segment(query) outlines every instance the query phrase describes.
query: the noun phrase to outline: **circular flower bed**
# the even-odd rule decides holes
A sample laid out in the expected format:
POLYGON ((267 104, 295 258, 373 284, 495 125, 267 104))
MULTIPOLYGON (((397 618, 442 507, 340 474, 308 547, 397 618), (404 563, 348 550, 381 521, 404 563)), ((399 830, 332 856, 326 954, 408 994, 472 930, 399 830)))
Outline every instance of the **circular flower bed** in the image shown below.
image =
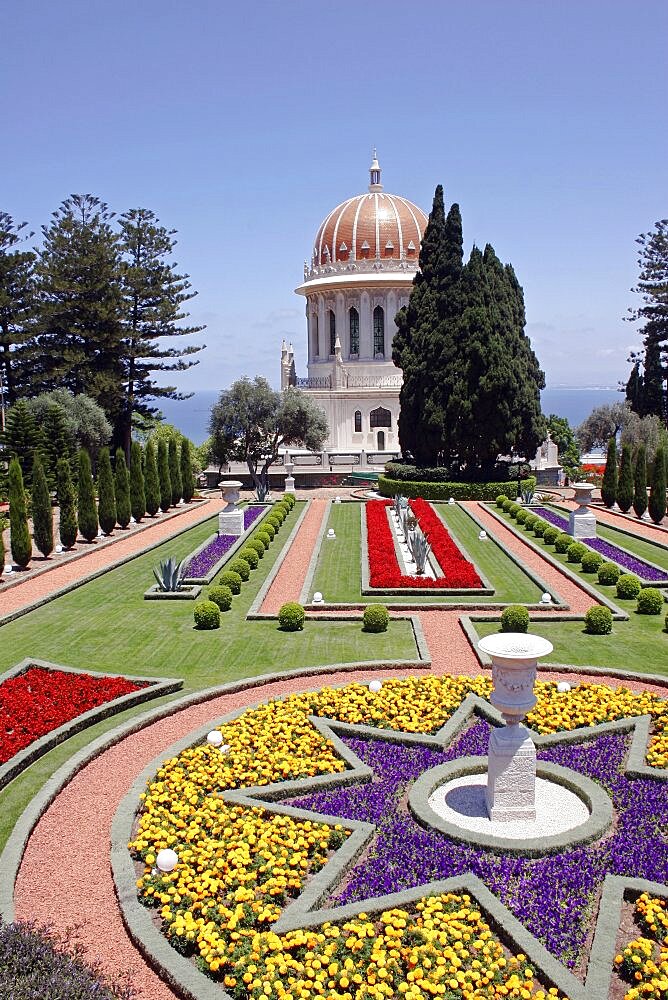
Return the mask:
MULTIPOLYGON (((358 684, 297 695, 251 709, 220 726, 225 752, 203 742, 164 762, 143 798, 143 810, 130 848, 139 866, 138 890, 143 902, 158 909, 168 940, 236 998, 325 996, 333 1000, 373 997, 545 997, 538 974, 523 955, 504 948, 475 901, 464 891, 420 895, 422 884, 472 871, 565 966, 578 967, 592 927, 601 883, 607 872, 665 881, 668 874, 668 849, 661 834, 668 812, 665 783, 625 775, 628 732, 582 732, 582 739, 539 749, 539 757, 574 769, 601 783, 615 803, 615 830, 601 841, 544 858, 507 857, 449 841, 439 832, 418 827, 404 805, 407 785, 427 768, 460 756, 486 753, 489 723, 477 718, 449 744, 387 741, 388 730, 424 735, 437 733, 467 695, 490 696, 490 677, 430 677, 385 681, 378 693, 358 684), (303 793, 289 805, 326 815, 324 819, 223 800, 221 791, 342 773, 348 766, 331 742, 309 720, 310 714, 376 727, 379 735, 343 733, 343 743, 374 772, 372 779, 303 793), (352 918, 277 934, 271 925, 348 838, 351 820, 363 820, 377 826, 371 845, 327 891, 326 908, 356 902, 361 910, 352 918), (403 906, 364 906, 371 899, 404 889, 415 889, 415 897, 403 906), (158 851, 171 846, 180 858, 175 870, 164 875, 154 868, 158 851)), ((537 683, 538 702, 527 722, 541 734, 565 732, 625 717, 650 714, 653 724, 647 762, 662 768, 668 759, 668 713, 665 701, 650 693, 586 683, 559 694, 554 683, 537 683)))

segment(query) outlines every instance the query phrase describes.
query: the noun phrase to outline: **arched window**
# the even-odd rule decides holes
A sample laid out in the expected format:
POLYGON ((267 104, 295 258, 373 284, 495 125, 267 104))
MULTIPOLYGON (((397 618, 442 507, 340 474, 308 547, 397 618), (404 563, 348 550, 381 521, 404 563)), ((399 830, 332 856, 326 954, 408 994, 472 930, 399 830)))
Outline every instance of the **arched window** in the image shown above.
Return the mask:
POLYGON ((350 355, 359 355, 359 311, 354 307, 349 308, 349 342, 350 346, 349 351, 350 355))
POLYGON ((380 356, 384 357, 385 351, 384 328, 384 309, 380 306, 376 306, 373 312, 373 329, 374 357, 380 356))
POLYGON ((371 429, 384 427, 391 428, 391 413, 387 408, 379 407, 370 412, 370 425, 371 429))
POLYGON ((354 414, 354 429, 355 433, 361 433, 362 429, 362 418, 361 411, 356 410, 354 414))
POLYGON ((312 355, 314 358, 319 356, 319 330, 318 315, 316 311, 312 315, 312 355))
POLYGON ((377 431, 377 449, 381 452, 385 451, 385 435, 384 431, 377 431))
POLYGON ((330 340, 329 354, 333 356, 335 352, 336 334, 336 320, 334 310, 328 310, 329 316, 329 342, 330 340))

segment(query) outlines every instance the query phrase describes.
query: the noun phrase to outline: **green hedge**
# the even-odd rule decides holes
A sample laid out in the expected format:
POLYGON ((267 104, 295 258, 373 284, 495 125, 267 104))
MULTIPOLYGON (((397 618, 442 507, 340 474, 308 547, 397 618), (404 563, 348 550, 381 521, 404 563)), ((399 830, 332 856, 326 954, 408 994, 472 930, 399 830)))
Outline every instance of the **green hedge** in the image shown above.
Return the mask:
MULTIPOLYGON (((378 492, 385 497, 392 497, 399 493, 409 498, 420 498, 431 501, 440 500, 448 500, 451 496, 456 500, 476 500, 494 502, 499 495, 508 484, 499 482, 477 483, 413 481, 401 481, 380 475, 378 485, 378 492)), ((536 484, 535 477, 529 477, 521 481, 524 489, 534 489, 536 484)))

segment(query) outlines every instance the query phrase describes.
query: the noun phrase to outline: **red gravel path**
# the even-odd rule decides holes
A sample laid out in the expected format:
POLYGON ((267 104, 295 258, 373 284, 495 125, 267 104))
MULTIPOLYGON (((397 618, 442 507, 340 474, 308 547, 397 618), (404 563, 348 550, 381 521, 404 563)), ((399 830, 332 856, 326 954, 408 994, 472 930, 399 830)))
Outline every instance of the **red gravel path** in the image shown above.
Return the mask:
POLYGON ((31 577, 0 594, 0 615, 5 615, 21 609, 49 596, 75 582, 85 579, 98 571, 162 541, 214 516, 223 506, 222 500, 218 498, 203 504, 198 504, 188 511, 117 539, 113 543, 98 547, 92 544, 89 552, 77 559, 65 562, 37 576, 31 577))
POLYGON ((322 498, 315 498, 311 502, 293 542, 274 579, 261 607, 262 614, 276 614, 285 601, 298 601, 307 572, 311 556, 322 522, 328 501, 322 498))

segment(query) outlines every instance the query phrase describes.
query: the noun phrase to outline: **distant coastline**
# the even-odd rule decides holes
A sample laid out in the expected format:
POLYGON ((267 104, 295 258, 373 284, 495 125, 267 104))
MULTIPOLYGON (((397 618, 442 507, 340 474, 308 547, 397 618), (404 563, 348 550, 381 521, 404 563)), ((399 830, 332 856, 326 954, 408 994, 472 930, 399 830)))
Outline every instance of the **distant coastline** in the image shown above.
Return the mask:
MULTIPOLYGON (((571 426, 575 427, 582 422, 594 407, 623 400, 623 395, 615 389, 605 388, 548 388, 541 393, 542 410, 547 415, 552 413, 568 419, 571 426)), ((159 402, 165 421, 175 425, 188 437, 197 444, 201 444, 206 438, 210 411, 219 394, 219 390, 202 390, 194 393, 192 397, 183 401, 164 400, 159 402)))

